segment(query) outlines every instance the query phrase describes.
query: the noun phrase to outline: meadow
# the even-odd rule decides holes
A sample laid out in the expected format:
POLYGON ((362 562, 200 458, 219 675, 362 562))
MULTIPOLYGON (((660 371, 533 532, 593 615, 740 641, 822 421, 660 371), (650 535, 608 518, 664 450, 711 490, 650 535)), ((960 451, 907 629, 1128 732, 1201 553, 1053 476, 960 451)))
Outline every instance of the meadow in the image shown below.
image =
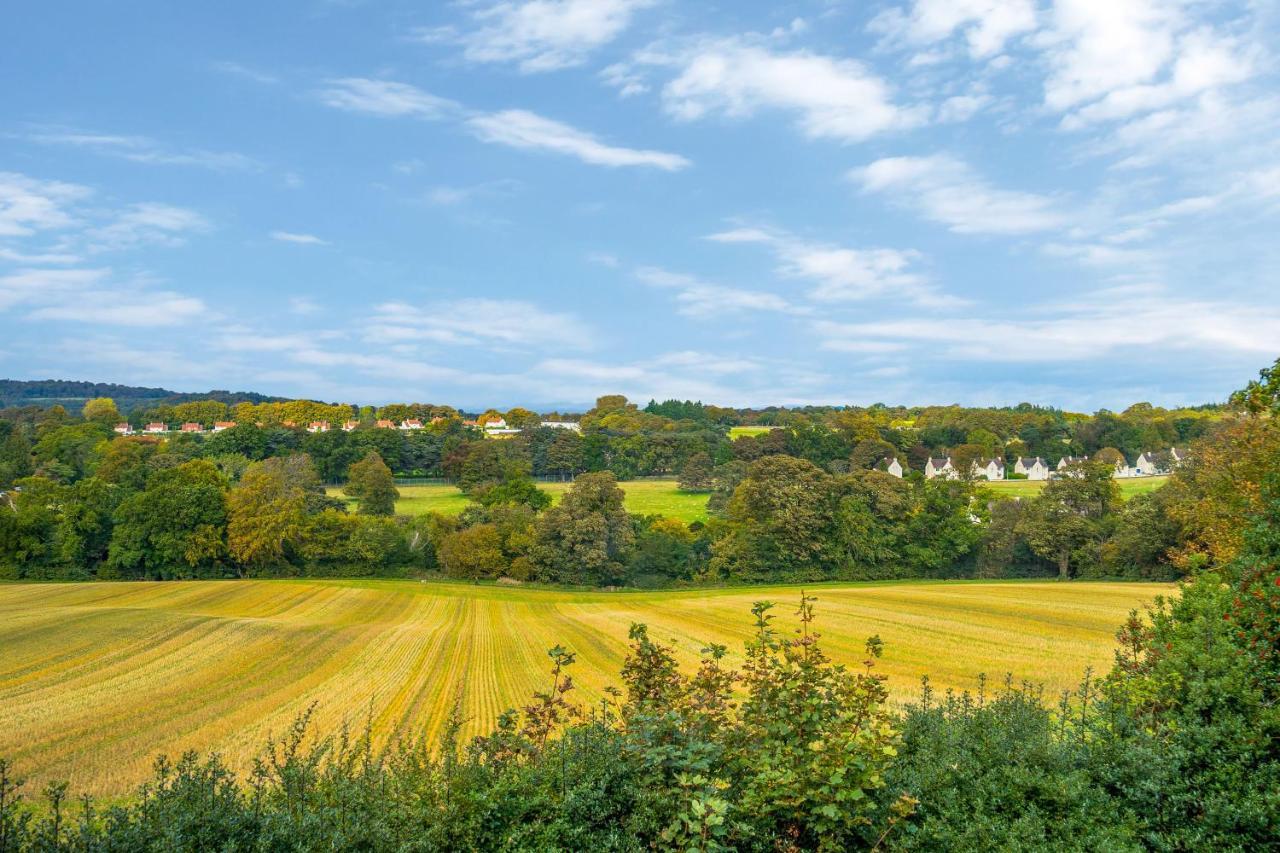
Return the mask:
MULTIPOLYGON (((156 753, 215 748, 237 769, 246 769, 269 734, 280 735, 293 717, 315 703, 315 722, 322 732, 370 720, 379 743, 398 736, 438 733, 453 702, 459 701, 469 734, 486 730, 500 712, 547 686, 547 649, 560 643, 575 653, 576 700, 590 705, 617 679, 632 622, 646 622, 656 639, 674 645, 683 664, 692 665, 707 642, 726 643, 738 664, 754 601, 774 600, 780 630, 793 629, 798 586, 609 593, 409 581, 336 581, 312 579, 143 583, 2 584, 0 592, 0 751, 35 790, 52 779, 70 779, 75 789, 122 797, 147 775, 156 753)), ((895 703, 912 699, 926 673, 936 689, 975 689, 979 673, 1043 682, 1049 696, 1074 685, 1087 667, 1104 670, 1110 665, 1114 632, 1128 611, 1170 587, 1135 583, 976 582, 911 582, 813 586, 824 645, 836 660, 855 664, 862 659, 864 638, 877 633, 886 645, 882 663, 895 703)))
MULTIPOLYGON (((706 520, 707 493, 686 492, 679 490, 676 480, 634 480, 619 483, 625 494, 625 506, 629 512, 645 515, 660 515, 679 519, 687 523, 706 520)), ((432 512, 453 515, 460 513, 470 504, 469 498, 448 482, 422 485, 403 485, 397 487, 401 495, 395 506, 398 514, 417 515, 432 512)), ((539 482, 538 487, 550 494, 555 504, 573 485, 568 482, 539 482)), ((327 491, 331 496, 342 497, 341 487, 332 487, 327 491)))
MULTIPOLYGON (((1043 488, 1046 481, 1014 480, 1005 480, 980 484, 998 495, 1018 497, 1035 497, 1043 488)), ((1149 493, 1163 486, 1168 480, 1167 475, 1137 478, 1121 478, 1116 480, 1119 486, 1121 498, 1126 500, 1137 495, 1149 493)))
MULTIPOLYGON (((708 494, 680 491, 676 480, 629 480, 618 483, 626 495, 625 504, 628 511, 643 515, 660 515, 679 519, 687 523, 706 520, 708 494)), ((398 485, 401 496, 396 503, 397 514, 416 515, 434 512, 450 515, 461 513, 470 503, 469 498, 452 485, 444 482, 421 485, 398 485)), ((1033 497, 1044 487, 1044 481, 1008 480, 981 484, 998 495, 1033 497)), ((1123 499, 1155 490, 1166 482, 1167 477, 1150 477, 1117 480, 1123 499)), ((537 485, 551 495, 554 503, 571 487, 572 483, 550 482, 537 485)), ((340 487, 330 487, 327 492, 334 497, 343 497, 340 487)), ((353 509, 356 502, 348 500, 353 509)))

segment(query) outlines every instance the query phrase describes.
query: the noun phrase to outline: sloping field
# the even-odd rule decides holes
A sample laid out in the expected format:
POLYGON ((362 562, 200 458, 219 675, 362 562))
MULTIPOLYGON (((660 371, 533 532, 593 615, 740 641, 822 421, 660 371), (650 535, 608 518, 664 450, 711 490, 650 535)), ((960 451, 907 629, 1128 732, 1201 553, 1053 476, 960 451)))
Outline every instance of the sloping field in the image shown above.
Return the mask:
MULTIPOLYGON (((622 593, 578 592, 406 581, 265 581, 0 585, 0 755, 13 760, 35 789, 50 779, 70 779, 76 788, 111 795, 128 793, 147 774, 156 753, 215 748, 236 768, 246 768, 269 733, 280 734, 292 717, 314 702, 319 729, 331 732, 345 720, 357 726, 371 713, 378 738, 438 730, 455 696, 461 697, 470 733, 488 727, 502 710, 520 703, 547 680, 546 649, 560 643, 579 655, 574 671, 579 701, 592 702, 606 684, 616 684, 630 623, 646 621, 657 639, 675 644, 687 664, 708 641, 728 644, 738 655, 749 631, 751 602, 776 601, 779 628, 790 629, 800 589, 793 587, 622 593)), ((857 662, 866 636, 878 633, 887 645, 881 670, 890 676, 895 700, 911 699, 924 672, 938 688, 973 688, 978 672, 1042 681, 1051 692, 1074 684, 1087 665, 1104 670, 1110 663, 1113 632, 1129 610, 1168 588, 1148 584, 953 582, 817 586, 819 624, 829 653, 840 661, 857 662)))
MULTIPOLYGON (((982 482, 979 485, 1001 495, 1016 497, 1033 497, 1043 489, 1046 481, 1014 480, 982 482)), ((1168 480, 1167 475, 1135 478, 1121 478, 1117 480, 1121 497, 1126 500, 1137 495, 1149 493, 1163 486, 1168 480)))

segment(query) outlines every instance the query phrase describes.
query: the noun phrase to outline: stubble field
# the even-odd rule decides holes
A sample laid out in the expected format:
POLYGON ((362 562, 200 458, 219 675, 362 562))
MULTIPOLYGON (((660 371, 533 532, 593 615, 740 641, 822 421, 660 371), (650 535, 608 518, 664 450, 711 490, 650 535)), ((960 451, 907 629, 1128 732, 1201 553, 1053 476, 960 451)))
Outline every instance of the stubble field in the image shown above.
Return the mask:
MULTIPOLYGON (((70 779, 77 790, 125 796, 146 776, 156 754, 216 748, 232 766, 244 771, 270 733, 280 734, 294 716, 315 702, 318 730, 333 731, 345 720, 358 727, 370 716, 379 743, 398 736, 437 733, 456 697, 460 699, 468 734, 487 729, 502 710, 520 704, 547 681, 547 649, 559 643, 576 653, 577 700, 591 704, 617 679, 631 622, 646 622, 656 639, 674 644, 683 663, 691 665, 706 642, 728 643, 736 662, 750 629, 752 601, 775 601, 779 627, 789 631, 800 592, 797 587, 610 593, 399 581, 294 580, 0 585, 0 755, 12 760, 33 791, 49 780, 70 779)), ((1108 668, 1115 630, 1128 611, 1169 588, 1135 583, 951 582, 819 586, 812 589, 826 648, 837 661, 861 661, 864 638, 876 633, 886 642, 881 671, 889 676, 894 701, 910 701, 927 672, 936 688, 973 689, 979 673, 1040 681, 1051 694, 1074 685, 1086 667, 1108 668)))

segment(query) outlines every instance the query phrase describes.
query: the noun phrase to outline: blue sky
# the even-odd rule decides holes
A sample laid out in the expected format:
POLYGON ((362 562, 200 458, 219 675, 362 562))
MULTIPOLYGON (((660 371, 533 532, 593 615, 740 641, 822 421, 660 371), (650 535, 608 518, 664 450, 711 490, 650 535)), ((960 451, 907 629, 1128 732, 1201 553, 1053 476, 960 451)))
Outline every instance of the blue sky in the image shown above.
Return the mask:
POLYGON ((115 381, 201 391, 213 387, 361 402, 417 400, 468 406, 583 407, 600 393, 705 399, 723 404, 1033 402, 1087 409, 1219 400, 1280 354, 1280 80, 1275 59, 1280 13, 1275 4, 1149 0, 955 0, 679 3, 674 0, 528 0, 421 3, 37 3, 8 10, 0 59, 0 376, 115 381))

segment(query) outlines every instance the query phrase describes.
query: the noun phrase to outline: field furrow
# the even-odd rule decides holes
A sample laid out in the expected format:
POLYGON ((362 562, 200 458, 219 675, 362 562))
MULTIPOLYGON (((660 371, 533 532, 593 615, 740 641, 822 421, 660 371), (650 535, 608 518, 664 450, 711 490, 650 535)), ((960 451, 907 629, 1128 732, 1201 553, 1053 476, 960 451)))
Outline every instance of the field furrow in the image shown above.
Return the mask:
MULTIPOLYGON (((265 580, 167 583, 0 585, 0 752, 37 786, 57 778, 105 795, 125 795, 147 775, 156 754, 216 748, 235 769, 246 770, 270 734, 280 735, 296 715, 311 707, 318 732, 371 723, 378 745, 402 737, 437 736, 456 700, 461 702, 465 736, 488 730, 502 710, 526 704, 533 692, 550 687, 548 648, 559 645, 575 653, 573 700, 589 709, 618 678, 631 623, 646 622, 655 640, 673 646, 681 663, 691 666, 708 642, 728 645, 731 663, 741 661, 743 641, 752 633, 751 603, 773 600, 778 632, 793 632, 799 587, 605 593, 402 581, 265 580)), ((822 586, 814 589, 824 646, 834 659, 854 665, 862 659, 864 638, 876 633, 885 641, 884 671, 895 701, 911 699, 926 672, 937 688, 972 689, 980 672, 1042 682, 1050 693, 1075 684, 1086 667, 1108 667, 1115 630, 1128 611, 1167 589, 1153 584, 950 582, 822 586)))

